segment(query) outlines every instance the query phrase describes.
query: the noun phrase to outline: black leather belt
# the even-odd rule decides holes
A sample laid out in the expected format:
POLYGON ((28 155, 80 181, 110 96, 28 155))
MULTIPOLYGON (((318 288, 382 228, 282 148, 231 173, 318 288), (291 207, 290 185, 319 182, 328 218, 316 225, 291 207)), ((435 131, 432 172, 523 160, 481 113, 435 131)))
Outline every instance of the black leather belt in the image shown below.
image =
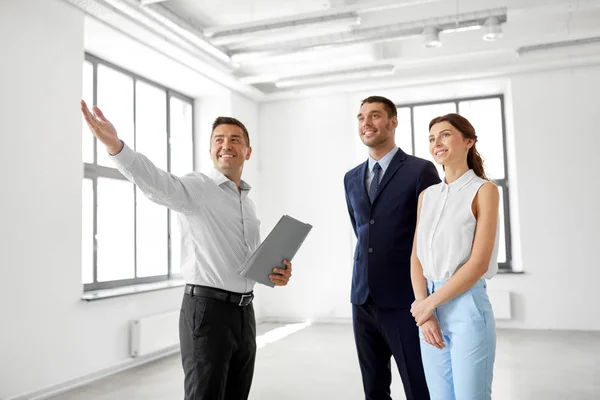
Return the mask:
POLYGON ((219 289, 209 287, 187 284, 185 286, 185 294, 192 296, 198 296, 210 298, 233 304, 240 306, 245 306, 250 305, 254 297, 253 293, 251 292, 243 294, 231 292, 219 289))

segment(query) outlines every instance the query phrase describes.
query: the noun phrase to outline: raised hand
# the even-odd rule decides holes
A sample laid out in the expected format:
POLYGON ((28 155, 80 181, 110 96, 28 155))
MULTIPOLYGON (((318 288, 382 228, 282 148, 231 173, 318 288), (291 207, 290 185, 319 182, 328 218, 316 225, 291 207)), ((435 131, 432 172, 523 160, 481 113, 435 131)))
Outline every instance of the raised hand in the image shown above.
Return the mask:
POLYGON ((118 153, 122 150, 123 145, 118 136, 116 130, 110 121, 108 121, 102 112, 98 107, 93 106, 93 115, 90 111, 85 101, 81 100, 81 109, 84 117, 92 133, 99 141, 105 145, 110 155, 114 155, 118 153))

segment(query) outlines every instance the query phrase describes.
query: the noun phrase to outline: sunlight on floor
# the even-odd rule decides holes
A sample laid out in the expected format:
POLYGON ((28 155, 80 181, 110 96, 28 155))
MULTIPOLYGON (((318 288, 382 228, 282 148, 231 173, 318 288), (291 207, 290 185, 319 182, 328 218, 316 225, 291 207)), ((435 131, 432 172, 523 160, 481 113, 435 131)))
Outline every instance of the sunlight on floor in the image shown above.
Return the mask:
POLYGON ((273 329, 261 335, 256 337, 257 349, 262 348, 268 344, 273 343, 301 330, 311 326, 311 320, 306 320, 305 322, 299 323, 288 324, 284 326, 273 329))

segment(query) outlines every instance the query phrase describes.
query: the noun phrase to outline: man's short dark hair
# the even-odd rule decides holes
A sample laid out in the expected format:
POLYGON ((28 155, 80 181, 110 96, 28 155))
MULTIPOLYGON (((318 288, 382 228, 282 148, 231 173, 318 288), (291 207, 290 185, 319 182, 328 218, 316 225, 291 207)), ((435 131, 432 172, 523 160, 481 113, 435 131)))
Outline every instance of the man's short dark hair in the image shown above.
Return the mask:
POLYGON ((371 96, 361 101, 361 107, 366 103, 382 103, 387 113, 389 118, 397 116, 397 108, 395 104, 390 100, 384 97, 380 96, 371 96))
POLYGON ((212 138, 212 134, 217 127, 221 125, 234 125, 239 127, 243 131, 244 137, 248 146, 250 146, 250 141, 248 132, 244 124, 235 118, 231 117, 227 117, 219 116, 215 120, 212 126, 211 138, 212 138))

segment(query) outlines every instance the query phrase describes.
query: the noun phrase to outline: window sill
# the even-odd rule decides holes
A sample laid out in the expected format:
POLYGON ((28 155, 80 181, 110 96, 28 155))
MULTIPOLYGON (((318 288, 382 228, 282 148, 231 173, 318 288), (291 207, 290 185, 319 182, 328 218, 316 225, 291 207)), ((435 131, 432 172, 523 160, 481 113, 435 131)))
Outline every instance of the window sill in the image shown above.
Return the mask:
POLYGON ((96 290, 83 293, 80 299, 87 301, 92 301, 123 296, 154 291, 185 286, 185 281, 181 279, 175 279, 153 283, 125 286, 116 288, 96 290))
POLYGON ((499 275, 523 275, 524 273, 524 271, 517 271, 509 269, 499 269, 497 273, 499 275))

